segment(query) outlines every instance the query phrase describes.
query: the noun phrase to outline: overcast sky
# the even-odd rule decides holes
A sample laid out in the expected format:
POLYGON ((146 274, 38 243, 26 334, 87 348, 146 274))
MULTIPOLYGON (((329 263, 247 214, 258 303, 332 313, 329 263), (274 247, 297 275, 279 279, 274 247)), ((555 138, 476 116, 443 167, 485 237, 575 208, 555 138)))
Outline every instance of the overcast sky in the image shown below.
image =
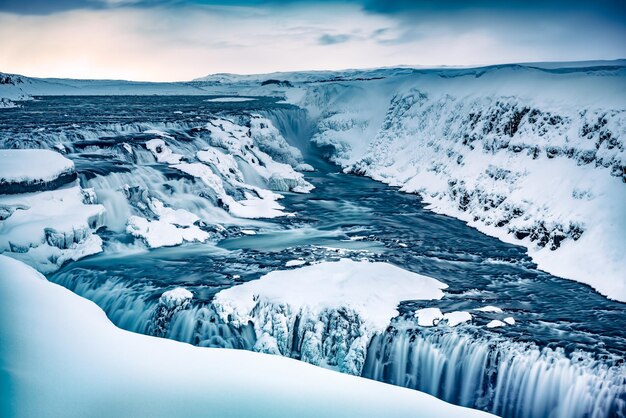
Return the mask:
POLYGON ((612 59, 626 57, 626 0, 567 1, 563 0, 530 1, 504 0, 459 1, 453 0, 404 1, 382 0, 308 1, 112 0, 0 0, 0 71, 36 76, 83 78, 106 78, 163 81, 187 80, 217 72, 252 73, 295 70, 360 68, 401 65, 475 65, 516 62, 612 59))

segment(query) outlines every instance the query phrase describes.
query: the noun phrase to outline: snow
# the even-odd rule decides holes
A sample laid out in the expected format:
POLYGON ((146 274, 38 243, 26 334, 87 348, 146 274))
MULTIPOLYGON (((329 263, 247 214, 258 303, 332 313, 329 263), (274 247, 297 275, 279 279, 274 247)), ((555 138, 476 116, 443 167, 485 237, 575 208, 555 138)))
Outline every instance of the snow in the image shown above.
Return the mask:
POLYGON ((157 161, 161 163, 176 164, 180 163, 183 156, 180 154, 173 153, 172 151, 165 143, 162 139, 153 139, 146 142, 145 144, 148 150, 150 150, 155 157, 157 161))
POLYGON ((472 320, 472 316, 469 312, 461 311, 453 311, 455 312, 450 312, 443 315, 443 319, 447 322, 448 326, 453 327, 465 322, 468 322, 472 320))
POLYGON ((486 324, 487 329, 488 328, 492 328, 501 327, 506 325, 505 323, 499 320, 493 320, 486 324))
POLYGON ((219 97, 221 98, 208 99, 205 101, 210 102, 245 102, 250 101, 257 100, 256 98, 242 97, 219 97))
POLYGON ((416 311, 415 316, 418 320, 418 325, 425 327, 430 327, 436 325, 440 320, 444 318, 444 316, 439 308, 425 308, 416 311))
POLYGON ((516 322, 514 318, 512 317, 507 317, 503 319, 504 322, 509 325, 514 325, 516 322))
POLYGON ((219 292, 212 303, 223 320, 239 327, 253 323, 259 343, 253 348, 258 351, 289 356, 295 351, 299 351, 301 360, 317 365, 321 365, 351 374, 359 375, 362 370, 369 340, 376 333, 383 332, 393 318, 398 315, 397 305, 404 300, 429 300, 440 299, 447 285, 435 279, 407 271, 387 263, 343 259, 336 262, 323 262, 294 269, 271 272, 257 280, 247 282, 219 292))
POLYGON ((171 290, 164 292, 159 299, 159 302, 167 307, 167 308, 172 309, 183 304, 184 303, 189 301, 193 298, 193 294, 188 290, 182 287, 178 287, 171 290))
POLYGON ((0 184, 24 182, 49 182, 54 180, 64 174, 70 174, 74 172, 74 163, 65 157, 60 153, 48 150, 32 149, 0 149, 0 184))
POLYGON ((255 235, 257 234, 256 231, 252 230, 242 229, 241 232, 242 234, 247 235, 255 235))
POLYGON ((501 313, 503 312, 501 308, 489 305, 483 307, 474 309, 477 311, 484 312, 501 313))
POLYGON ((132 235, 143 239, 150 248, 157 248, 165 246, 174 246, 182 244, 184 242, 206 242, 210 237, 210 235, 196 226, 184 227, 180 227, 165 220, 150 220, 137 216, 131 216, 128 220, 126 231, 132 235))
POLYGON ((294 260, 290 260, 285 263, 285 266, 288 267, 294 267, 301 266, 307 263, 305 260, 295 259, 294 260))
POLYGON ((155 418, 176 416, 203 417, 208 415, 234 417, 381 417, 408 417, 419 411, 421 415, 432 417, 486 417, 490 414, 451 405, 423 393, 352 376, 340 374, 291 359, 238 350, 203 348, 168 340, 128 332, 116 328, 96 305, 49 281, 31 268, 17 261, 0 255, 0 317, 7 319, 0 328, 0 369, 4 382, 10 382, 10 390, 1 407, 2 415, 11 418, 52 416, 100 418, 131 415, 155 418))
POLYGON ((443 291, 447 285, 435 279, 408 271, 387 263, 343 259, 336 262, 324 262, 296 269, 270 272, 261 278, 223 290, 216 295, 214 304, 220 307, 221 315, 226 319, 230 314, 240 324, 246 324, 255 306, 262 302, 283 303, 289 305, 293 311, 306 310, 310 312, 318 312, 330 308, 348 307, 358 312, 360 316, 377 330, 384 330, 392 318, 398 315, 397 306, 402 300, 431 300, 443 298, 443 291))

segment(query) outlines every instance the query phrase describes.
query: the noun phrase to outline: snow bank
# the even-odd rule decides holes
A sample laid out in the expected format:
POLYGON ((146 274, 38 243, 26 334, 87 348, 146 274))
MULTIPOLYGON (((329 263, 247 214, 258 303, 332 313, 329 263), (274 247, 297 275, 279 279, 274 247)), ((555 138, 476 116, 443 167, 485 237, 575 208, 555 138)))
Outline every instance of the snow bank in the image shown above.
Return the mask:
POLYGON ((369 340, 374 333, 382 332, 389 324, 391 319, 398 315, 397 306, 402 300, 427 300, 440 299, 447 285, 437 280, 401 269, 390 264, 343 259, 337 262, 325 262, 295 269, 271 272, 260 279, 242 284, 219 292, 213 302, 222 319, 237 326, 247 325, 250 321, 254 324, 258 340, 255 350, 290 356, 292 352, 299 352, 302 360, 318 365, 323 365, 353 374, 359 374, 363 365, 369 340))
POLYGON ((619 62, 567 68, 508 65, 472 69, 424 70, 406 74, 389 73, 381 79, 335 83, 312 83, 299 103, 318 119, 314 141, 330 150, 334 160, 350 172, 367 176, 422 196, 432 210, 461 219, 483 232, 509 242, 526 246, 530 255, 541 268, 553 274, 586 283, 611 298, 626 301, 626 248, 623 238, 626 234, 626 145, 626 64, 619 62))
POLYGON ((0 361, 0 381, 8 390, 0 407, 0 414, 7 418, 52 416, 105 418, 119 416, 149 417, 153 418, 178 416, 269 417, 409 417, 419 410, 422 417, 488 417, 487 413, 454 406, 422 393, 369 380, 332 372, 290 359, 239 350, 201 348, 168 340, 131 333, 115 328, 96 305, 57 285, 47 282, 43 276, 20 262, 0 255, 0 361))
POLYGON ((0 196, 0 209, 3 219, 0 223, 0 252, 21 260, 45 273, 52 272, 69 260, 75 260, 102 251, 101 240, 94 232, 104 223, 104 207, 93 203, 93 196, 87 191, 82 190, 78 185, 69 188, 26 194, 0 196))
POLYGON ((13 194, 55 189, 76 179, 74 163, 58 152, 36 149, 0 149, 0 194, 13 194))

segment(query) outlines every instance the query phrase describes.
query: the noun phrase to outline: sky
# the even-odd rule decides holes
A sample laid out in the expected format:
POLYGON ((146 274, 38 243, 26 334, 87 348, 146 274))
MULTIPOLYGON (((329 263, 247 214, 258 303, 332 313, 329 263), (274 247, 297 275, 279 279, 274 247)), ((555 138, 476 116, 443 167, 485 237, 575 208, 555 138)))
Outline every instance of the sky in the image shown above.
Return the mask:
POLYGON ((0 71, 39 77, 52 77, 162 81, 184 81, 214 73, 224 72, 246 74, 280 71, 362 68, 397 66, 481 65, 517 62, 591 60, 626 58, 626 0, 547 0, 543 1, 495 0, 431 0, 421 1, 395 0, 242 1, 210 0, 0 0, 0 71))

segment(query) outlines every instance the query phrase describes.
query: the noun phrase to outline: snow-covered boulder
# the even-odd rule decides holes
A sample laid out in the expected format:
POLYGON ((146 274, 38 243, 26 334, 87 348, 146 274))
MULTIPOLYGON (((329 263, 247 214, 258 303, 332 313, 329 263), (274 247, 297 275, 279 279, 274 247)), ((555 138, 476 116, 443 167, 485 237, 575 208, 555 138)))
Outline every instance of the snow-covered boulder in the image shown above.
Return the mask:
POLYGON ((384 331, 392 319, 398 315, 397 306, 402 300, 427 300, 440 299, 447 285, 435 279, 410 272, 386 263, 342 259, 337 262, 325 262, 295 269, 271 272, 258 280, 245 283, 219 292, 212 303, 223 320, 237 326, 244 326, 251 321, 254 325, 258 340, 256 350, 289 356, 293 354, 305 361, 318 365, 328 366, 352 374, 360 374, 365 358, 368 343, 373 334, 384 331))
POLYGON ((451 405, 420 392, 334 372, 286 358, 238 350, 202 348, 169 340, 132 333, 116 328, 96 305, 53 283, 23 263, 0 255, 0 318, 4 318, 0 326, 0 373, 10 384, 10 391, 3 393, 2 416, 9 418, 56 416, 68 418, 106 418, 131 415, 155 418, 181 416, 190 418, 212 416, 273 418, 290 417, 408 417, 416 414, 436 418, 462 417, 467 418, 492 417, 487 413, 451 405))
POLYGON ((49 150, 35 149, 0 149, 0 195, 26 193, 55 189, 73 181, 77 178, 73 162, 57 152, 49 150))

